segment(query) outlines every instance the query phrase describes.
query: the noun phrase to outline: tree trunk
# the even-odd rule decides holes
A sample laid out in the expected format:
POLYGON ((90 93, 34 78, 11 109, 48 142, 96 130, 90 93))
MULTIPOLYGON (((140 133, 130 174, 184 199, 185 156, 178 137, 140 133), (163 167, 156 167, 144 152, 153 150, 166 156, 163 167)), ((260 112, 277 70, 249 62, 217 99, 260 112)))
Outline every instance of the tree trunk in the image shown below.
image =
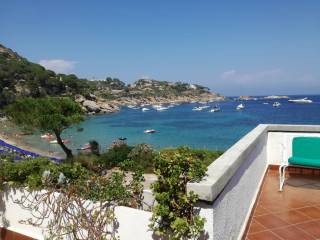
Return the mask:
POLYGON ((66 146, 63 142, 63 140, 61 138, 61 133, 58 131, 54 131, 54 132, 56 136, 57 142, 61 147, 66 154, 67 159, 70 160, 71 160, 71 162, 73 162, 72 159, 73 159, 73 155, 71 150, 68 148, 66 146))

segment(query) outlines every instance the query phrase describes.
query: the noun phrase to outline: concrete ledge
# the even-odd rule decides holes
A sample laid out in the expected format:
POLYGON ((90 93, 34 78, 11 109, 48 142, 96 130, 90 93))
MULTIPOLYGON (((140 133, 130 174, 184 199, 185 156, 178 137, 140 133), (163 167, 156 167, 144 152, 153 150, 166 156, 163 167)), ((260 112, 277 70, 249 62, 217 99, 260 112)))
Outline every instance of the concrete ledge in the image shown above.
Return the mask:
POLYGON ((187 186, 188 191, 194 191, 198 195, 200 200, 212 202, 220 193, 224 188, 229 181, 233 176, 237 170, 246 159, 248 155, 256 146, 261 136, 267 133, 268 125, 260 125, 246 135, 235 144, 209 166, 207 171, 206 176, 203 180, 198 183, 194 183, 190 182, 187 186))

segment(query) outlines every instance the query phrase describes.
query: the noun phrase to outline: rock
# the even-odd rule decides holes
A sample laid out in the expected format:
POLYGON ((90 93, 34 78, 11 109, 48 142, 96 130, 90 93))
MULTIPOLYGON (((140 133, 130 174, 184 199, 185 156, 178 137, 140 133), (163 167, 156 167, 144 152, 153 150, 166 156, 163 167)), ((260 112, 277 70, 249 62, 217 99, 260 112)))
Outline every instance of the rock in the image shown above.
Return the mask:
POLYGON ((97 97, 93 94, 90 93, 87 97, 87 99, 93 101, 97 100, 97 97))
POLYGON ((85 97, 79 94, 78 94, 76 95, 75 96, 75 102, 77 102, 81 104, 82 103, 87 99, 83 98, 85 97))
POLYGON ((90 112, 94 112, 97 113, 101 111, 101 110, 99 106, 96 102, 89 100, 85 100, 82 105, 90 112))

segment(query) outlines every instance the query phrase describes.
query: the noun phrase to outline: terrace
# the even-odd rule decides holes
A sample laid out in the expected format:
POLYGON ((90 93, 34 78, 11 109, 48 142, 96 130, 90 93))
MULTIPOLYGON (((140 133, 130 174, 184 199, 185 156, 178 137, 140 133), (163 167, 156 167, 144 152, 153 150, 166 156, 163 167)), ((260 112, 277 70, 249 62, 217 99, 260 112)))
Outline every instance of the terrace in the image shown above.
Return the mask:
MULTIPOLYGON (((283 192, 279 192, 278 166, 284 157, 290 157, 292 151, 291 147, 292 139, 297 136, 315 136, 320 137, 320 126, 294 125, 259 125, 234 145, 212 164, 208 168, 207 175, 200 183, 188 183, 188 189, 196 192, 199 196, 200 215, 206 218, 205 228, 208 239, 316 239, 320 237, 320 170, 314 170, 303 168, 289 168, 287 172, 287 179, 283 192)), ((151 212, 123 207, 116 207, 116 213, 119 223, 118 232, 120 239, 132 239, 132 235, 137 239, 153 239, 152 234, 148 227, 151 212)), ((25 218, 31 214, 17 206, 8 197, 3 199, 6 207, 4 215, 8 222, 7 229, 38 239, 42 238, 42 229, 21 224, 19 220, 18 212, 25 218)), ((154 201, 150 190, 146 189, 144 193, 146 206, 152 206, 154 201)), ((10 191, 6 196, 17 194, 10 191)))

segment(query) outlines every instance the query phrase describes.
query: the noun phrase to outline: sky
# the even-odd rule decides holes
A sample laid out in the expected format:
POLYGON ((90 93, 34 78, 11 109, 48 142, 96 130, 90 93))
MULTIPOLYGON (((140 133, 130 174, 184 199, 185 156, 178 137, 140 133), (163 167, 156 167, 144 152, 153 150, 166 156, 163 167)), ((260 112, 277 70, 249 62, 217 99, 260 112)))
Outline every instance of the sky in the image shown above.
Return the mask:
POLYGON ((63 73, 74 73, 79 77, 94 79, 104 79, 108 76, 116 77, 127 83, 131 83, 140 78, 151 78, 159 80, 190 82, 208 86, 212 91, 228 96, 244 95, 299 94, 320 94, 320 0, 298 0, 238 1, 191 0, 131 1, 93 0, 89 1, 77 0, 59 0, 51 1, 29 0, 1 0, 0 9, 0 43, 16 51, 21 55, 52 70, 63 73))

